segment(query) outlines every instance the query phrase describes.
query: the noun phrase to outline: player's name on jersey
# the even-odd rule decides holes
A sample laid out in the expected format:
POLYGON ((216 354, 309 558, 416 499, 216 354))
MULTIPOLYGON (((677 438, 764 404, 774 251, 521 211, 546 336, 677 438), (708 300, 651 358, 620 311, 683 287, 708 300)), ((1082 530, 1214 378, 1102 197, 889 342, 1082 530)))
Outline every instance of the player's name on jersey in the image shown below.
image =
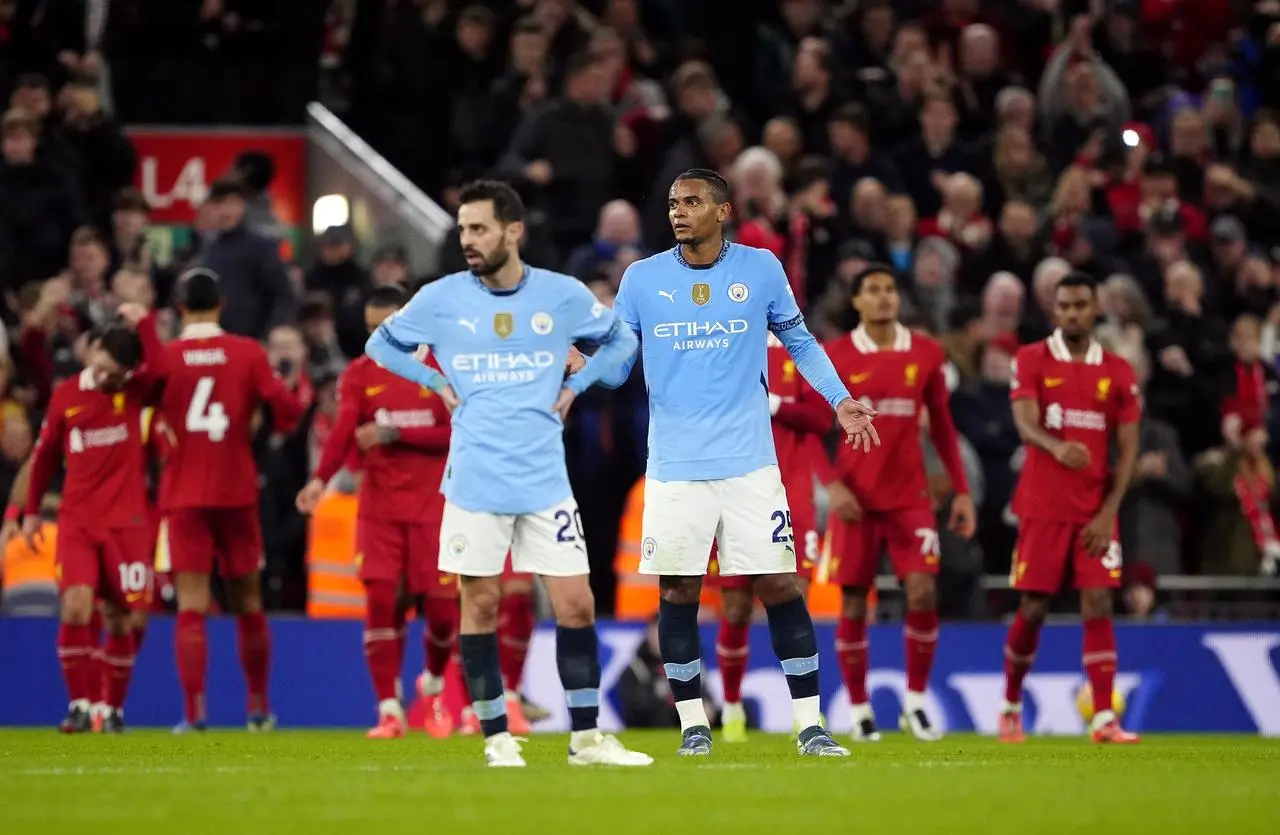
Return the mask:
POLYGON ((224 365, 228 362, 226 352, 220 348, 194 349, 182 350, 183 363, 188 366, 207 366, 224 365))

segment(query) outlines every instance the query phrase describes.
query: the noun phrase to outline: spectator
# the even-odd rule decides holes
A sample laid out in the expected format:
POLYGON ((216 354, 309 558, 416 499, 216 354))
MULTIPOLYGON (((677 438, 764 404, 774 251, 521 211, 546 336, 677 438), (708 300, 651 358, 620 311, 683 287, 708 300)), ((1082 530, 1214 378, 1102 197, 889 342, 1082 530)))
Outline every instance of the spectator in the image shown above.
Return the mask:
POLYGON ((630 204, 621 200, 613 200, 601 208, 594 238, 591 242, 580 246, 571 253, 565 270, 584 282, 603 277, 616 287, 626 266, 641 256, 639 212, 630 204))
POLYGON ((1205 574, 1246 576, 1275 575, 1280 561, 1280 545, 1270 507, 1275 483, 1274 468, 1266 456, 1267 434, 1261 427, 1254 427, 1245 432, 1238 443, 1206 456, 1201 465, 1199 475, 1212 503, 1201 549, 1202 560, 1200 568, 1205 574))
POLYGON ((368 335, 364 314, 366 301, 371 292, 379 288, 395 285, 408 288, 414 283, 409 267, 408 254, 404 247, 398 244, 386 244, 375 250, 371 262, 371 268, 364 283, 360 285, 348 286, 344 292, 336 314, 337 343, 341 355, 350 358, 362 356, 368 335))
POLYGON ((994 144, 994 152, 985 186, 987 212, 994 214, 995 210, 1013 200, 1026 202, 1038 209, 1048 204, 1054 185, 1044 156, 1037 151, 1030 131, 1021 125, 1006 125, 998 130, 994 144))
POLYGON ((1104 347, 1120 355, 1149 377, 1150 371, 1144 348, 1145 333, 1154 322, 1151 307, 1137 282, 1131 276, 1124 274, 1113 274, 1101 285, 1099 297, 1103 318, 1099 323, 1095 332, 1097 337, 1104 347))
POLYGON ((1039 221, 1034 206, 1019 200, 1009 200, 1003 205, 995 233, 991 241, 985 248, 968 259, 963 286, 964 292, 975 297, 986 284, 989 278, 997 272, 1008 272, 1014 274, 1027 286, 1031 286, 1035 268, 1048 254, 1039 234, 1039 221))
POLYGON ((1130 119, 1131 110, 1127 92, 1113 71, 1092 48, 1093 21, 1087 14, 1072 19, 1067 39, 1056 48, 1046 67, 1040 83, 1038 95, 1046 153, 1052 168, 1056 171, 1063 169, 1080 153, 1095 157, 1102 152, 1109 137, 1118 138, 1122 125, 1130 119))
POLYGON ((347 361, 338 344, 332 299, 327 293, 314 291, 305 296, 299 308, 298 327, 306 347, 306 376, 311 379, 324 378, 335 378, 340 375, 347 361))
POLYGON ((917 247, 913 261, 912 296, 921 314, 932 330, 937 331, 945 329, 956 303, 956 292, 955 281, 961 258, 959 251, 953 244, 940 237, 929 237, 922 239, 917 247))
MULTIPOLYGON (((884 186, 880 181, 870 177, 865 177, 858 180, 854 186, 849 208, 852 221, 850 232, 853 236, 865 240, 874 247, 879 255, 888 256, 885 243, 885 236, 888 220, 888 195, 884 186)), ((913 248, 917 234, 914 229, 901 240, 903 245, 913 248)))
POLYGON ((284 230, 274 211, 268 190, 275 176, 275 164, 270 154, 250 150, 237 155, 234 165, 234 172, 244 184, 246 191, 246 224, 249 229, 266 238, 277 241, 284 239, 284 230))
POLYGON ((1071 265, 1060 257, 1049 257, 1041 261, 1032 273, 1031 294, 1032 304, 1027 306, 1018 333, 1020 343, 1027 344, 1045 338, 1052 333, 1056 321, 1055 304, 1055 291, 1060 280, 1072 271, 1071 265))
POLYGON ((901 273, 905 274, 910 272, 913 266, 917 241, 917 216, 914 203, 908 195, 896 194, 889 197, 885 203, 885 228, 883 246, 889 261, 901 273))
POLYGON ((218 232, 206 241, 195 259, 196 264, 211 270, 219 277, 224 302, 220 326, 229 332, 262 339, 271 327, 294 321, 296 299, 273 241, 248 228, 245 222, 247 188, 235 177, 223 177, 210 187, 209 200, 213 207, 212 219, 218 232))
POLYGON ((830 47, 827 42, 809 38, 800 45, 791 65, 791 90, 777 109, 791 118, 798 126, 805 152, 825 154, 829 151, 827 128, 828 120, 844 102, 846 96, 837 84, 830 47))
POLYGON ((532 203, 546 210, 555 244, 562 254, 567 254, 578 241, 588 238, 594 227, 599 209, 610 199, 625 156, 624 149, 615 148, 614 121, 605 106, 609 96, 608 79, 601 64, 589 55, 580 55, 568 66, 564 98, 527 117, 518 129, 498 168, 501 174, 515 178, 536 197, 532 203))
POLYGON ((852 103, 841 106, 832 116, 827 125, 828 138, 832 153, 831 190, 833 199, 838 206, 850 206, 852 191, 856 183, 866 178, 874 179, 891 191, 898 191, 901 187, 900 179, 892 159, 878 151, 872 149, 869 130, 869 119, 866 109, 861 104, 852 103))
MULTIPOLYGON (((1118 521, 1122 551, 1128 561, 1139 561, 1149 565, 1161 574, 1182 574, 1182 547, 1179 514, 1192 492, 1192 474, 1180 447, 1176 429, 1169 424, 1144 413, 1139 429, 1139 453, 1132 485, 1121 508, 1118 521)), ((1143 351, 1128 357, 1139 386, 1145 389, 1150 375, 1150 360, 1143 351)))
POLYGON ((1015 335, 1019 328, 1022 318, 1025 293, 1024 286, 1018 278, 1009 272, 997 272, 991 276, 983 290, 981 297, 980 316, 977 329, 981 339, 985 341, 1015 335))
POLYGON ((762 134, 762 145, 777 157, 784 170, 784 178, 790 187, 794 187, 793 181, 795 170, 805 149, 803 140, 795 121, 789 117, 781 116, 768 120, 762 134))
POLYGON ((63 111, 65 137, 84 164, 78 183, 92 220, 101 228, 109 228, 113 197, 122 189, 131 185, 137 161, 133 146, 125 136, 122 129, 103 109, 100 94, 95 85, 88 83, 70 83, 58 95, 63 111))
POLYGON ((955 95, 960 116, 960 134, 969 140, 976 139, 992 130, 996 123, 996 102, 1000 92, 1012 84, 1013 78, 1001 68, 999 35, 994 28, 984 23, 974 23, 964 27, 960 34, 958 46, 958 68, 955 95))
POLYGON ((923 219, 920 224, 919 233, 921 237, 939 236, 949 241, 965 256, 986 247, 992 233, 991 221, 982 213, 982 187, 977 179, 966 173, 957 173, 946 177, 939 177, 939 190, 942 194, 942 206, 936 217, 923 219))
POLYGON ((897 157, 897 165, 903 176, 906 191, 912 198, 920 217, 934 217, 941 208, 939 175, 967 171, 969 161, 967 153, 955 135, 957 120, 955 107, 950 98, 942 95, 929 95, 919 111, 920 135, 901 149, 897 157))
POLYGON ((331 305, 337 306, 351 289, 359 290, 368 283, 368 273, 356 261, 356 249, 357 243, 354 233, 349 226, 330 226, 316 238, 318 259, 305 276, 305 286, 308 291, 323 293, 329 297, 331 305))
POLYGON ((39 128, 36 119, 22 111, 10 110, 4 115, 0 130, 3 140, 3 161, 0 165, 0 192, 6 196, 0 203, 0 250, 6 250, 7 275, 0 276, 5 290, 12 292, 28 281, 44 279, 59 272, 64 265, 69 241, 81 218, 80 205, 74 188, 53 163, 37 159, 36 152, 39 128))

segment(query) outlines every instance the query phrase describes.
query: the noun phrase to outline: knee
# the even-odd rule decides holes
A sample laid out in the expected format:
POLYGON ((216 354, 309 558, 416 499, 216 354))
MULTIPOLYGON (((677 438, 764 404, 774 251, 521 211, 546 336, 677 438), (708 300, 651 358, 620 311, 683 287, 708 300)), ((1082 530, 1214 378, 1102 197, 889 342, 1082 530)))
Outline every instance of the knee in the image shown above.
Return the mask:
POLYGON ((63 592, 60 603, 61 622, 71 626, 88 626, 92 618, 94 602, 94 596, 92 590, 87 586, 73 586, 63 592))
POLYGON ((1112 616, 1113 608, 1112 592, 1108 589, 1086 589, 1081 591, 1081 611, 1083 619, 1108 618, 1112 616))
POLYGON ((248 615, 260 613, 263 609, 260 584, 256 575, 251 578, 244 578, 232 582, 230 588, 229 603, 234 613, 238 615, 248 615))
POLYGON ((867 590, 862 588, 845 587, 842 591, 841 606, 841 618, 857 622, 865 621, 867 614, 867 590))
POLYGON ((114 636, 120 636, 125 635, 132 631, 132 619, 130 613, 113 606, 105 609, 103 623, 107 633, 114 636))
POLYGON ((210 599, 209 576, 182 572, 175 577, 175 585, 178 609, 182 612, 193 612, 204 615, 208 611, 210 599))
POLYGON ((747 625, 750 621, 753 613, 753 599, 751 594, 738 590, 725 590, 722 594, 722 613, 724 621, 735 626, 747 625))
POLYGON ((146 629, 148 621, 147 613, 143 611, 134 611, 128 615, 127 622, 127 628, 131 631, 138 632, 146 629))
POLYGON ((1048 598, 1040 595, 1024 595, 1019 606, 1019 613, 1028 625, 1038 628, 1044 623, 1048 612, 1048 598))
POLYGON ((555 614, 557 625, 568 628, 582 628, 590 626, 594 623, 594 598, 589 586, 565 596, 557 602, 555 614))
POLYGON ((936 591, 936 582, 932 575, 918 573, 909 575, 906 579, 905 588, 906 603, 909 611, 928 612, 936 610, 937 606, 936 591))
POLYGON ((754 583, 754 590, 763 605, 767 607, 790 602, 801 597, 800 589, 794 574, 777 574, 775 575, 764 575, 756 577, 754 583))
POLYGON ((464 585, 461 605, 463 617, 474 629, 483 632, 493 631, 497 628, 498 612, 501 596, 497 585, 489 583, 479 584, 474 582, 470 582, 464 585))
POLYGON ((391 583, 381 582, 365 582, 366 600, 366 620, 370 626, 383 627, 390 625, 395 621, 398 610, 398 601, 395 587, 391 583))
POLYGON ((659 581, 661 599, 669 604, 682 605, 696 604, 699 602, 701 587, 701 577, 669 576, 660 576, 659 581))

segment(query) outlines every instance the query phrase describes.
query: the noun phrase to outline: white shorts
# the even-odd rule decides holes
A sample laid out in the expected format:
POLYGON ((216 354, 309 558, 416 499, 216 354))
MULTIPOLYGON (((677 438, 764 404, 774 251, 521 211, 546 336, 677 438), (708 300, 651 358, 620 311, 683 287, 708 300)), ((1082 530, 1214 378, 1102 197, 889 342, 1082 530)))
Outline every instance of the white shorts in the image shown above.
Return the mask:
POLYGON ((541 512, 519 515, 505 515, 468 511, 446 501, 440 530, 439 571, 469 577, 491 577, 501 575, 510 551, 513 571, 553 577, 587 575, 590 570, 579 511, 575 499, 571 496, 563 502, 541 512))
POLYGON ((705 576, 713 539, 719 543, 719 574, 726 576, 795 573, 796 559, 789 509, 778 466, 770 465, 741 476, 722 480, 663 482, 646 478, 640 573, 654 575, 705 576))

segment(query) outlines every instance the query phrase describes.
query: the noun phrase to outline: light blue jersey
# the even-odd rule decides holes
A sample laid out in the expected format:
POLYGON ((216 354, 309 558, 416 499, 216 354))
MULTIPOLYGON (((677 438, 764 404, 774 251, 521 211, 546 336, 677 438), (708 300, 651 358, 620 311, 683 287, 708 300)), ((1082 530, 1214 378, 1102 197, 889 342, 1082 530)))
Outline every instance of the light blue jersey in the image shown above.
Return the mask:
POLYGON ((422 287, 407 305, 388 318, 370 338, 365 349, 372 359, 387 369, 418 384, 441 390, 447 380, 462 403, 452 415, 452 433, 443 491, 448 501, 464 510, 507 515, 537 513, 572 496, 565 465, 562 422, 552 408, 563 385, 581 394, 601 373, 616 372, 635 354, 636 340, 577 278, 526 266, 524 279, 513 291, 493 291, 469 272, 455 273, 422 287), (598 343, 599 368, 584 369, 566 382, 564 376, 569 347, 579 340, 598 343), (445 376, 421 363, 412 354, 422 345, 429 346, 445 376))
MULTIPOLYGON (((648 476, 659 481, 703 481, 739 477, 777 462, 772 436, 767 377, 767 331, 772 331, 786 346, 802 375, 835 407, 850 395, 822 348, 809 333, 778 258, 766 250, 726 243, 719 260, 705 269, 686 264, 677 247, 630 265, 623 277, 615 305, 618 318, 639 337, 650 404, 648 476)), ((616 387, 624 382, 634 361, 629 361, 617 372, 602 375, 601 385, 616 387)))

